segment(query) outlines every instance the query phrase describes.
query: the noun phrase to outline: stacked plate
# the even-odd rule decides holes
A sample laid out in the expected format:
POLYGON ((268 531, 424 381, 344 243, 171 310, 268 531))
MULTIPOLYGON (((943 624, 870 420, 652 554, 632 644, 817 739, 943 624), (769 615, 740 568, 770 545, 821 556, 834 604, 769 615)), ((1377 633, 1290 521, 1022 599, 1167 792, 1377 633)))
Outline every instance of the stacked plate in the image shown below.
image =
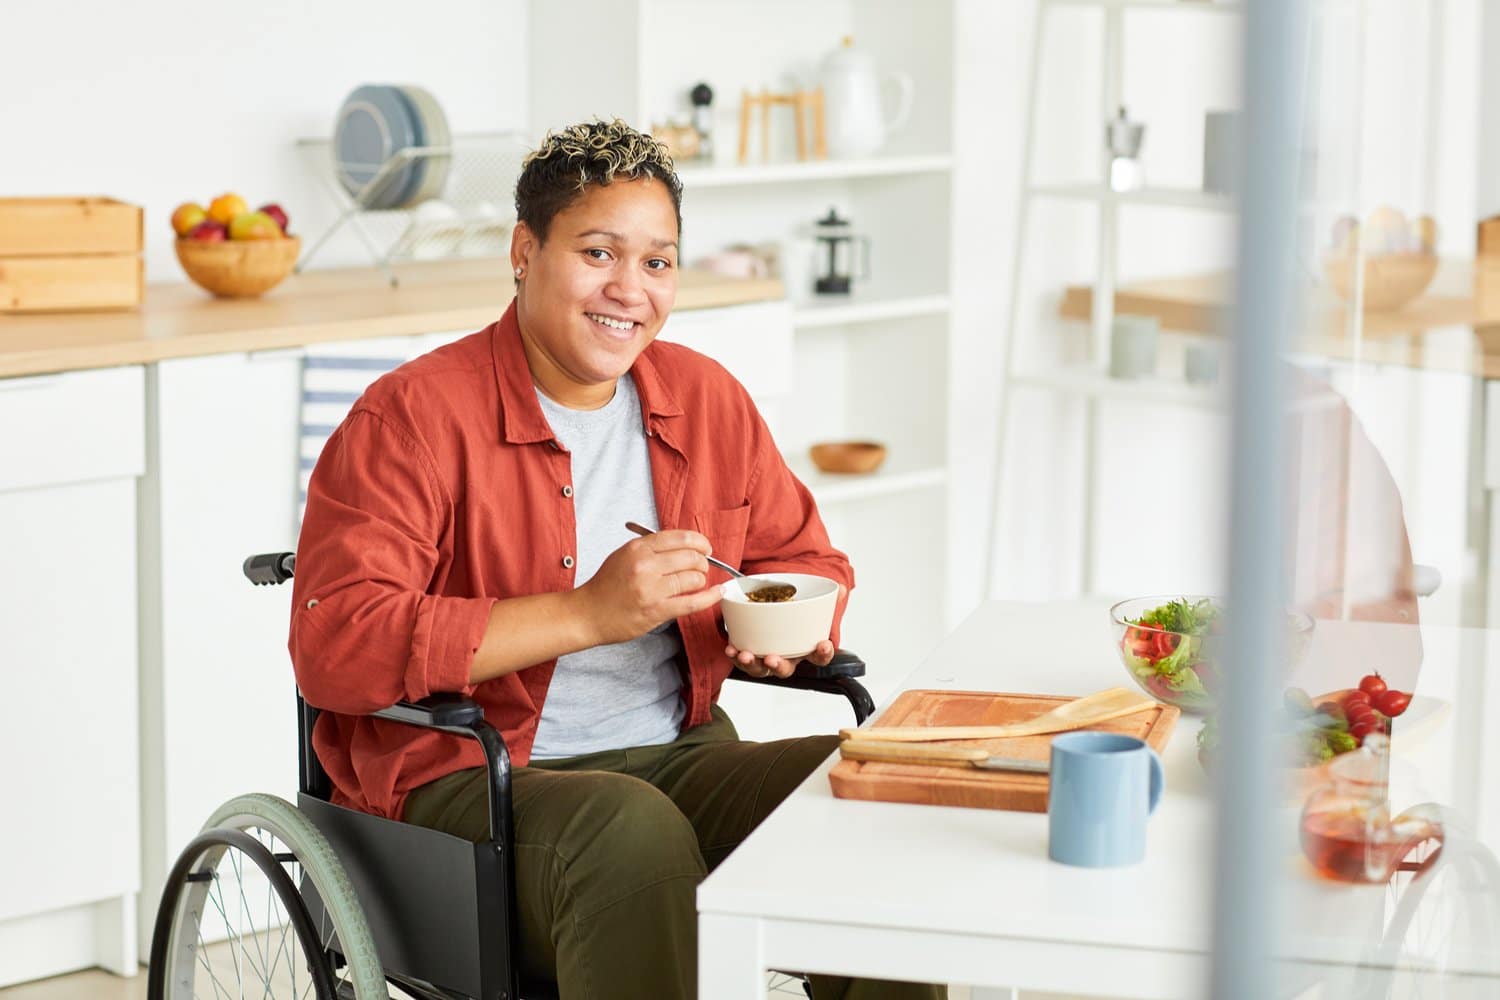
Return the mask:
POLYGON ((383 165, 403 149, 449 146, 452 138, 442 108, 428 91, 412 85, 363 85, 351 92, 341 105, 336 120, 333 145, 335 171, 342 186, 367 209, 396 209, 412 206, 441 193, 447 180, 450 157, 445 154, 413 156, 400 160, 372 186, 383 165))

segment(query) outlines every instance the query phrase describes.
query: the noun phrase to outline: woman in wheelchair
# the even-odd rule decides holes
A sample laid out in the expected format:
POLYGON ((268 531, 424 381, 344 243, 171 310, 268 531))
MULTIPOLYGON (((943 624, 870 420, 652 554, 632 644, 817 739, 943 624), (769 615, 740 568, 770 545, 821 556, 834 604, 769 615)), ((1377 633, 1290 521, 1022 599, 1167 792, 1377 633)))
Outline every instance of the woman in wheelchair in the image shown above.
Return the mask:
MULTIPOLYGON (((563 998, 686 998, 696 995, 696 885, 837 746, 833 735, 760 743, 741 741, 716 699, 731 670, 757 678, 792 675, 797 662, 726 646, 716 606, 722 574, 703 558, 710 553, 749 572, 808 571, 842 583, 833 633, 807 658, 815 665, 832 661, 853 573, 831 543, 808 490, 791 474, 745 389, 715 363, 681 346, 654 342, 676 299, 681 185, 661 144, 617 121, 581 124, 550 134, 526 161, 515 192, 518 216, 511 251, 517 298, 494 325, 400 367, 371 386, 330 439, 311 478, 294 583, 290 649, 300 691, 320 713, 311 737, 336 804, 482 843, 491 835, 490 785, 480 744, 451 732, 405 726, 370 713, 445 692, 467 695, 504 739, 510 753, 517 955, 521 979, 550 984, 563 998), (639 539, 623 527, 629 519, 659 530, 639 539)), ((811 977, 815 998, 939 997, 938 987, 811 977)))

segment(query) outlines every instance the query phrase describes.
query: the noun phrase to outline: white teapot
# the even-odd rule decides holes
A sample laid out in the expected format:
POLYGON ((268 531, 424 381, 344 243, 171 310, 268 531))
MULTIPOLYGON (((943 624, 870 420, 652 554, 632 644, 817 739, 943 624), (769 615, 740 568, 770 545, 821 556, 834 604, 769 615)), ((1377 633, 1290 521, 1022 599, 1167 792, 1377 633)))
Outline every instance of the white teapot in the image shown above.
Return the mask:
POLYGON ((872 155, 883 146, 888 135, 902 126, 911 113, 914 83, 908 74, 896 72, 879 74, 871 55, 853 48, 852 38, 845 37, 841 46, 828 54, 822 63, 821 84, 824 94, 829 156, 836 158, 856 158, 872 155), (898 97, 895 113, 887 119, 882 105, 880 87, 887 80, 897 85, 898 97))

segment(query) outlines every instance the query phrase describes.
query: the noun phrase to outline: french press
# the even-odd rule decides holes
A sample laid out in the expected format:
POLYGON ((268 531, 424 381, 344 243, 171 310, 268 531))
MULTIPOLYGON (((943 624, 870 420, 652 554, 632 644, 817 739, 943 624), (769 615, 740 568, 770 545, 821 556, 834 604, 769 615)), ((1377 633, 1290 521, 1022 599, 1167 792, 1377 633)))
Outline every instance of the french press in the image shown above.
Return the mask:
POLYGON ((868 237, 855 234, 849 220, 840 217, 832 206, 827 215, 817 221, 814 230, 814 239, 820 249, 814 288, 817 294, 849 294, 855 271, 853 257, 860 257, 858 275, 861 280, 869 277, 870 245, 868 237))

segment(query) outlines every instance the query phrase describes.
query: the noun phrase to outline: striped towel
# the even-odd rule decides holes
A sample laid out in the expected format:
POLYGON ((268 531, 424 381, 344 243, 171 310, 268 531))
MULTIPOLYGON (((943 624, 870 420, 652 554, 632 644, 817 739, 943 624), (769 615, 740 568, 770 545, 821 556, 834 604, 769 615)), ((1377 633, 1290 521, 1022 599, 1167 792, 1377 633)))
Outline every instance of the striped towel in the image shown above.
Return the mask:
POLYGON ((416 338, 393 338, 388 340, 318 345, 309 348, 303 360, 301 386, 298 497, 295 529, 299 532, 305 508, 309 478, 318 458, 329 437, 344 419, 365 389, 378 378, 414 357, 418 350, 416 338))

